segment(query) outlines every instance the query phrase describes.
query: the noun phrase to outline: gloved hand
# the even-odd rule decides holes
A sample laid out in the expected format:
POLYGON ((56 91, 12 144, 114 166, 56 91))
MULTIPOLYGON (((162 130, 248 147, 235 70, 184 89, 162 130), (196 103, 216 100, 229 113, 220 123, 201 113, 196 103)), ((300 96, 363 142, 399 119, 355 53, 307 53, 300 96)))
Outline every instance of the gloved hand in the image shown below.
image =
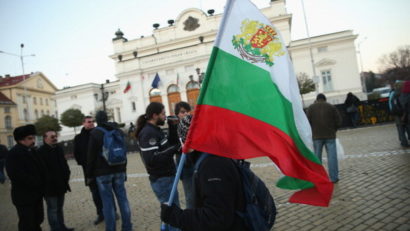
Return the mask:
POLYGON ((170 206, 165 203, 161 204, 161 220, 166 223, 174 227, 179 227, 179 218, 183 210, 178 207, 174 204, 171 205, 173 206, 170 206))

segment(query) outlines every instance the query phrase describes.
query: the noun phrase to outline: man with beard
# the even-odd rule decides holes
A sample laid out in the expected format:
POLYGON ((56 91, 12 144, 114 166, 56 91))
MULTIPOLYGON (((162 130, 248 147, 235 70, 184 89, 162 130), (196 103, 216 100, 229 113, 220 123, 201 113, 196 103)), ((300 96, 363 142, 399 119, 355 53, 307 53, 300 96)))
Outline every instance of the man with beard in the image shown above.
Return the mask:
MULTIPOLYGON (((82 166, 83 171, 84 175, 84 179, 90 178, 86 175, 87 161, 87 155, 90 133, 94 127, 94 119, 90 116, 85 116, 82 123, 83 127, 80 134, 76 135, 74 139, 74 154, 77 164, 82 166)), ((102 208, 103 207, 101 198, 98 189, 95 179, 94 181, 90 181, 88 185, 92 195, 92 198, 96 207, 97 217, 95 221, 94 220, 94 225, 101 223, 104 219, 102 208)))
POLYGON ((41 230, 41 224, 44 218, 43 205, 43 199, 45 184, 45 166, 34 150, 36 129, 34 125, 27 125, 18 127, 13 131, 14 138, 17 143, 10 151, 6 161, 6 169, 12 185, 11 193, 12 201, 16 208, 19 219, 18 226, 18 231, 37 231, 41 230))
MULTIPOLYGON (((176 171, 176 169, 173 157, 175 153, 177 153, 180 147, 176 130, 176 124, 169 123, 169 134, 168 139, 159 126, 165 125, 165 110, 163 104, 156 102, 151 102, 146 109, 146 113, 140 116, 137 121, 137 126, 136 135, 140 149, 141 158, 149 175, 150 184, 154 193, 161 204, 167 202, 169 198, 174 180, 176 171)), ((174 203, 179 206, 178 192, 176 194, 174 203)), ((169 230, 178 230, 172 227, 171 226, 169 230)))

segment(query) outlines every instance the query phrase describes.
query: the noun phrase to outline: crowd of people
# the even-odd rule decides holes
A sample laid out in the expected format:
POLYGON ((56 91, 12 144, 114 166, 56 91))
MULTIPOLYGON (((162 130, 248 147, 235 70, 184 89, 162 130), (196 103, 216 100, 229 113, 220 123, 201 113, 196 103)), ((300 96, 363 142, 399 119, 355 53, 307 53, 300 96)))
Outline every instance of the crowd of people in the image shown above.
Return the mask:
MULTIPOLYGON (((250 230, 248 225, 240 215, 245 209, 245 200, 240 175, 233 161, 227 158, 207 153, 205 158, 203 153, 191 149, 187 154, 181 177, 185 198, 185 210, 180 207, 178 191, 172 203, 168 203, 176 173, 177 166, 181 159, 181 150, 187 136, 192 118, 190 104, 181 101, 175 105, 174 111, 176 116, 166 116, 164 104, 152 101, 147 107, 145 114, 138 117, 135 126, 131 123, 127 134, 136 138, 139 147, 141 159, 149 176, 149 182, 153 193, 158 200, 161 210, 160 219, 168 225, 167 230, 250 230), (167 123, 167 133, 160 127, 167 123)), ((43 134, 43 145, 36 149, 35 142, 36 128, 32 125, 25 125, 15 129, 13 133, 16 145, 8 151, 4 145, 0 145, 0 183, 4 183, 5 175, 2 170, 5 165, 12 186, 11 197, 19 218, 18 230, 40 230, 44 217, 43 201, 45 201, 48 221, 51 230, 60 231, 75 230, 64 225, 64 202, 65 194, 71 191, 69 183, 70 170, 62 148, 58 144, 58 135, 56 131, 48 130, 43 134)), ((76 161, 82 168, 86 185, 89 189, 96 211, 95 225, 104 222, 107 231, 116 229, 116 223, 121 217, 121 229, 125 231, 134 229, 131 220, 131 211, 125 186, 127 161, 112 165, 103 154, 107 152, 105 144, 107 133, 118 131, 121 136, 125 136, 116 123, 108 121, 107 113, 99 111, 94 118, 90 116, 84 117, 81 131, 74 139, 74 156, 76 161)), ((336 146, 336 133, 342 123, 342 118, 335 106, 327 103, 325 94, 318 94, 315 102, 305 111, 312 128, 314 152, 321 163, 322 157, 322 150, 325 146, 328 157, 328 169, 330 180, 334 183, 339 182, 338 164, 336 146)), ((389 99, 389 109, 394 114, 401 146, 408 147, 410 117, 410 81, 397 83, 389 99)), ((353 127, 357 126, 359 99, 349 92, 345 102, 346 113, 353 127)))

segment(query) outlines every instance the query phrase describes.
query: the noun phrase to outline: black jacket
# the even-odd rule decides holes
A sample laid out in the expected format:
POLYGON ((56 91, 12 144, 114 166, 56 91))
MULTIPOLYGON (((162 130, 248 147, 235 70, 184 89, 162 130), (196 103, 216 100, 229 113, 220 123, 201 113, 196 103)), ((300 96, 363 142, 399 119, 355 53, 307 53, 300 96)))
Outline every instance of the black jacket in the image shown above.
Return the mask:
POLYGON ((231 159, 226 158, 213 155, 210 155, 203 160, 199 168, 194 174, 194 184, 195 194, 194 209, 189 209, 174 211, 172 216, 166 222, 175 227, 181 228, 184 231, 244 231, 248 230, 243 219, 236 214, 236 211, 244 211, 245 205, 245 201, 240 174, 237 168, 231 159))
POLYGON ((34 150, 20 144, 16 144, 9 152, 9 154, 6 160, 6 169, 12 185, 11 194, 13 204, 17 206, 26 206, 37 205, 39 200, 42 200, 44 194, 45 182, 45 166, 34 150))
MULTIPOLYGON (((92 178, 104 175, 114 174, 115 173, 126 172, 126 163, 121 165, 111 166, 109 165, 102 155, 102 150, 104 133, 97 129, 93 129, 90 133, 87 156, 86 176, 89 178, 92 178)), ((113 123, 105 123, 97 125, 109 130, 118 129, 117 124, 113 123)))
POLYGON ((173 157, 174 154, 179 150, 180 146, 177 142, 176 127, 175 129, 175 134, 173 129, 170 133, 169 140, 164 134, 159 127, 155 126, 148 122, 143 128, 139 134, 138 139, 138 145, 139 143, 141 157, 151 180, 154 181, 161 177, 171 176, 175 175, 175 171, 176 169, 173 157))
POLYGON ((52 197, 64 195, 67 191, 71 191, 69 184, 70 174, 70 170, 64 155, 63 149, 58 144, 54 147, 47 144, 45 144, 38 149, 38 154, 41 158, 45 164, 46 168, 46 174, 45 197, 52 197))
POLYGON ((0 160, 4 160, 6 159, 8 154, 8 150, 6 146, 1 144, 0 145, 0 160))
POLYGON ((74 156, 78 165, 80 165, 84 167, 86 167, 87 154, 88 148, 88 144, 91 130, 87 130, 84 128, 82 128, 81 133, 75 136, 74 141, 74 156))

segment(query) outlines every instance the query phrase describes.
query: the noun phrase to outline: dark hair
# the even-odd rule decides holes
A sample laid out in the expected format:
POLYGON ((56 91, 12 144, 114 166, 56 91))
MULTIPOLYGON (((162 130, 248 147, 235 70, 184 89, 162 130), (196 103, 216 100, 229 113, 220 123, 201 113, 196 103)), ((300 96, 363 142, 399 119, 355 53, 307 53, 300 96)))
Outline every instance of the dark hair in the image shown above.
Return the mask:
POLYGON ((84 117, 82 122, 84 123, 86 120, 87 119, 92 119, 94 117, 90 116, 86 116, 84 117))
POLYGON ((147 106, 146 111, 146 113, 139 116, 136 122, 137 126, 135 134, 135 138, 136 136, 138 139, 139 134, 147 122, 148 120, 152 119, 154 114, 160 114, 164 108, 164 106, 162 103, 156 102, 152 102, 147 106))
POLYGON ((58 132, 53 129, 46 129, 46 130, 43 135, 43 138, 44 140, 47 136, 48 131, 49 132, 53 132, 57 134, 57 133, 58 132))
POLYGON ((95 121, 96 119, 97 125, 101 125, 107 122, 108 121, 108 117, 106 112, 104 111, 98 111, 96 114, 95 121))
POLYGON ((326 96, 323 94, 321 93, 317 95, 316 100, 322 100, 326 101, 326 96))
POLYGON ((181 109, 182 108, 186 109, 189 113, 191 111, 191 107, 190 106, 187 102, 182 101, 178 103, 175 106, 175 111, 174 109, 175 115, 178 115, 181 109))

